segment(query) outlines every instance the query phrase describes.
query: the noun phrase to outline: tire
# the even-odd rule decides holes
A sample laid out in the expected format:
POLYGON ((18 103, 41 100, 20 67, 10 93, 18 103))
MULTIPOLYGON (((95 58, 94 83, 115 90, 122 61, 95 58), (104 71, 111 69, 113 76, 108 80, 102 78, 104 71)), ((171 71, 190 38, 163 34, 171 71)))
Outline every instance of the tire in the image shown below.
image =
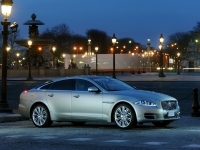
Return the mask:
POLYGON ((50 115, 48 110, 44 105, 38 104, 40 105, 36 105, 33 109, 31 113, 31 117, 34 125, 38 127, 47 127, 49 126, 54 122, 50 120, 50 115))
POLYGON ((77 126, 81 126, 85 124, 87 122, 70 122, 74 125, 77 126))
POLYGON ((122 129, 129 129, 136 125, 137 123, 135 113, 132 107, 127 104, 121 104, 119 105, 114 109, 113 118, 114 121, 117 126, 122 129))
POLYGON ((164 127, 170 124, 172 122, 170 121, 160 121, 156 122, 152 122, 152 124, 158 127, 164 127))

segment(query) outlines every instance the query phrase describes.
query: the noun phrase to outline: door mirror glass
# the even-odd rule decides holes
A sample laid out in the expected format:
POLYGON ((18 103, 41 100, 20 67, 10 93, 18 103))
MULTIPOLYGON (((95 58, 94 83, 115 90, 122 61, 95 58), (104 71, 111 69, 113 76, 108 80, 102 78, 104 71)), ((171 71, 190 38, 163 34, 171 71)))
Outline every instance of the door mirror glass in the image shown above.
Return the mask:
POLYGON ((91 92, 98 92, 99 90, 97 87, 93 86, 92 86, 88 88, 88 91, 91 92))

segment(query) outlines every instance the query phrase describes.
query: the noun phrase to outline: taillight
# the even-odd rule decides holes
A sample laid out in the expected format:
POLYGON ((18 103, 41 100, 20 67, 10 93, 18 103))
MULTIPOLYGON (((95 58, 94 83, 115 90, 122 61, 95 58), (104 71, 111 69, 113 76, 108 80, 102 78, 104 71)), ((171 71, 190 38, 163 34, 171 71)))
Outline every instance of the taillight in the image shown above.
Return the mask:
POLYGON ((24 93, 27 93, 29 91, 25 90, 24 89, 24 93))

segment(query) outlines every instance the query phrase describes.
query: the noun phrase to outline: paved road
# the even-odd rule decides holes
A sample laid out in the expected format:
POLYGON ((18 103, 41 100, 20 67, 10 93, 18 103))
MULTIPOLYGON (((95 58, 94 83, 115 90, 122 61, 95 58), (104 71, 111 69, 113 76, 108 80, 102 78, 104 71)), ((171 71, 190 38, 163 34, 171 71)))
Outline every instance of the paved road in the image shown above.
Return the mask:
MULTIPOLYGON (((184 115, 190 115, 190 114, 192 110, 191 108, 193 100, 193 88, 196 87, 200 87, 200 82, 196 81, 195 82, 191 81, 183 82, 184 81, 177 82, 165 81, 167 82, 156 81, 152 82, 148 81, 142 82, 132 81, 130 82, 126 82, 129 84, 143 90, 147 90, 152 91, 164 93, 174 97, 178 99, 181 107, 181 114, 184 115)), ((9 103, 10 108, 13 109, 18 109, 19 100, 19 96, 22 91, 25 90, 29 89, 36 86, 37 85, 42 83, 46 81, 8 81, 7 84, 7 90, 8 92, 7 99, 9 103)))
POLYGON ((37 149, 62 150, 60 149, 78 150, 82 149, 89 150, 103 150, 110 149, 117 150, 122 149, 126 150, 139 149, 149 150, 160 149, 164 150, 175 149, 187 150, 190 149, 200 149, 200 124, 200 118, 193 118, 189 116, 182 116, 181 119, 172 123, 166 128, 161 128, 155 127, 149 123, 141 125, 129 130, 122 130, 118 128, 113 124, 107 123, 88 123, 83 126, 74 126, 70 123, 55 123, 49 128, 37 128, 33 125, 31 121, 24 121, 8 123, 0 123, 0 137, 1 145, 0 149, 7 149, 5 150, 13 149, 28 150, 37 149))
MULTIPOLYGON (((130 130, 122 130, 118 128, 113 124, 103 123, 88 123, 84 126, 74 126, 70 123, 53 123, 52 127, 48 128, 36 128, 30 120, 14 122, 0 123, 0 137, 1 145, 0 149, 50 149, 70 149, 76 150, 85 149, 93 149, 97 150, 108 149, 142 149, 146 150, 163 149, 181 149, 185 150, 192 149, 200 149, 200 117, 194 118, 190 116, 192 111, 191 107, 193 99, 193 87, 200 87, 200 82, 198 81, 177 82, 167 81, 146 81, 144 82, 132 81, 127 83, 143 90, 147 90, 159 92, 171 95, 178 99, 181 110, 181 119, 170 124, 169 127, 163 128, 158 128, 149 123, 148 124, 140 125, 130 130)), ((19 95, 23 90, 31 88, 45 81, 8 81, 8 99, 10 106, 16 110, 19 102, 19 95)))

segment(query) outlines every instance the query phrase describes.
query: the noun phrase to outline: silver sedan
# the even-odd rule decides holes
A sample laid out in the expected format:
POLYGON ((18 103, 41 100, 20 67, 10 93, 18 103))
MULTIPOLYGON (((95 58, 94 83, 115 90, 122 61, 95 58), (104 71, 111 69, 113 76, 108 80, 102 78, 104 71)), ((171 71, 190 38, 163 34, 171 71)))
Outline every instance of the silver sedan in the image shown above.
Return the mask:
POLYGON ((170 96, 164 94, 136 89, 119 80, 108 77, 100 76, 76 76, 74 77, 67 77, 54 80, 45 83, 27 91, 23 91, 20 96, 19 110, 21 115, 28 118, 31 118, 35 126, 40 127, 46 127, 51 125, 55 121, 71 122, 75 125, 82 125, 87 122, 97 121, 114 122, 119 128, 126 129, 131 128, 140 123, 152 122, 156 126, 161 126, 163 127, 180 118, 180 108, 176 99, 170 96))

